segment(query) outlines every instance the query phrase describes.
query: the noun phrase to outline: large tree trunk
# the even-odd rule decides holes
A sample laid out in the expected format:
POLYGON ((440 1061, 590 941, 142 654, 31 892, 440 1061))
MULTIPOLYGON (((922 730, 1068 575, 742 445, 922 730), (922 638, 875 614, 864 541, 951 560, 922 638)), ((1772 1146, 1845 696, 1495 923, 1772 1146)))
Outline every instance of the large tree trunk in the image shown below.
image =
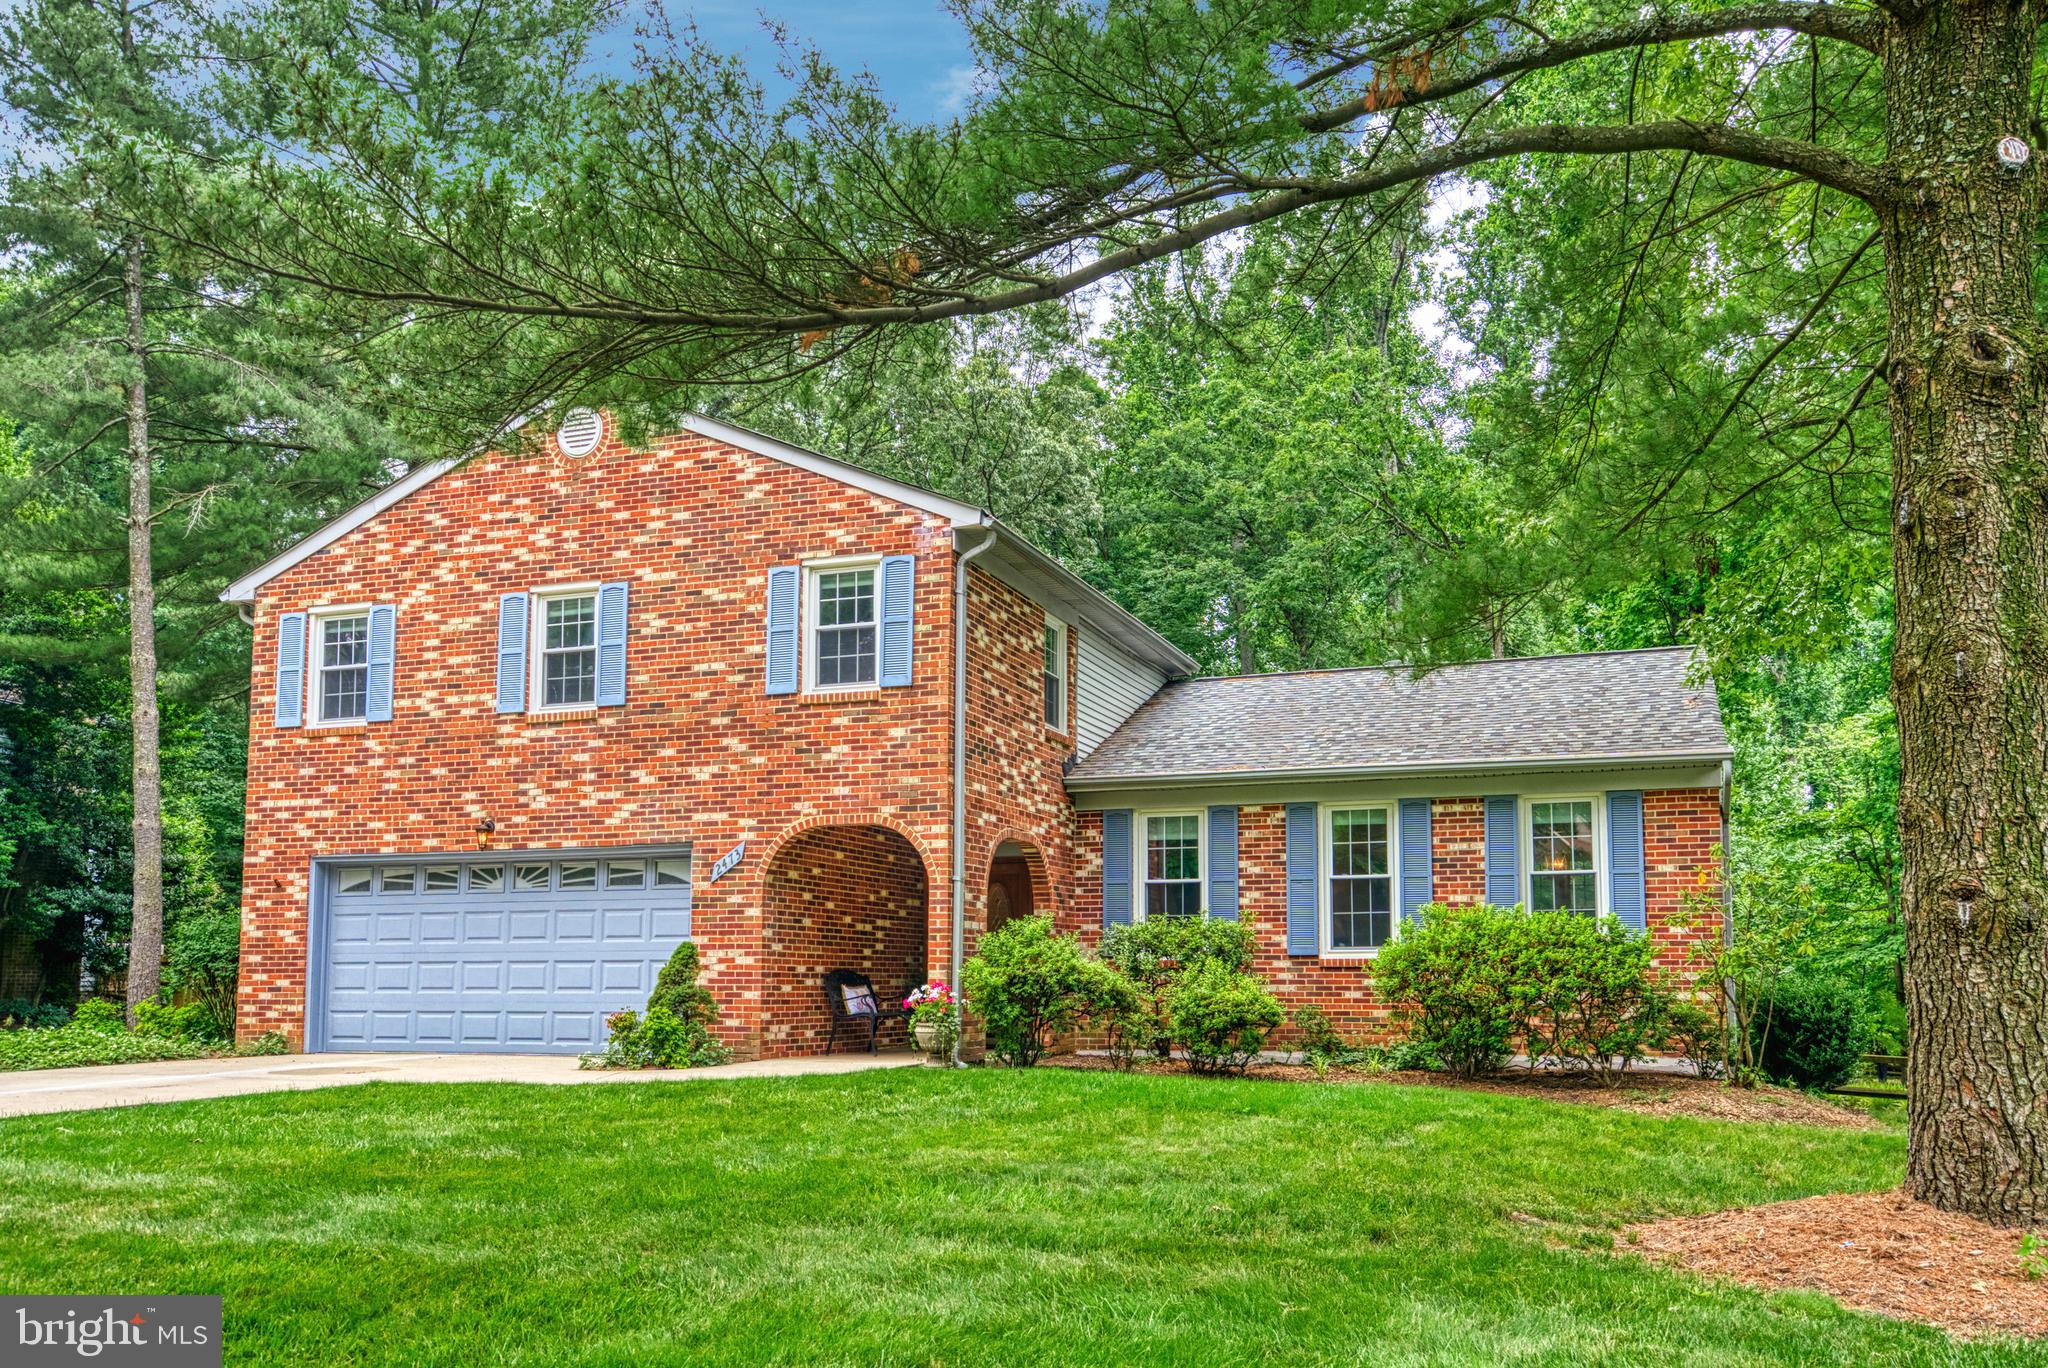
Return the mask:
POLYGON ((128 602, 129 606, 132 740, 133 858, 131 937, 126 996, 131 1026, 136 1004, 159 992, 163 951, 162 822, 152 548, 152 495, 148 400, 145 374, 146 346, 142 292, 142 242, 132 235, 125 244, 124 291, 130 374, 125 393, 128 446, 128 602))
POLYGON ((1899 812, 1905 863, 1901 893, 1907 933, 1909 1126, 1908 1192, 1938 1206, 2010 1225, 2048 1221, 2048 647, 2048 467, 2044 467, 2044 356, 2036 325, 2033 279, 2041 181, 2038 155, 2017 171, 2000 164, 1999 139, 2029 136, 2028 91, 2040 18, 2033 6, 1990 0, 1941 0, 1894 24, 1885 54, 1889 159, 1908 178, 1908 203, 1886 213, 1897 623, 1893 685, 1904 757, 1899 812))

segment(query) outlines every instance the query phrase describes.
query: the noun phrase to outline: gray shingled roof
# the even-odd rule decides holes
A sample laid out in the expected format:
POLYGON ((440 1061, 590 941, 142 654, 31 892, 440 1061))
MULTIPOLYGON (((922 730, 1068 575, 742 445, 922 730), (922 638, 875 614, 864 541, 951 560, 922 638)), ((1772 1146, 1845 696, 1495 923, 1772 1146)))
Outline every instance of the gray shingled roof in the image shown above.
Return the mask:
POLYGON ((1462 663, 1417 676, 1409 666, 1190 679, 1168 684, 1074 768, 1068 781, 1079 788, 1114 781, 1307 772, 1446 769, 1618 759, 1718 759, 1731 754, 1711 679, 1687 683, 1693 653, 1686 647, 1462 663))

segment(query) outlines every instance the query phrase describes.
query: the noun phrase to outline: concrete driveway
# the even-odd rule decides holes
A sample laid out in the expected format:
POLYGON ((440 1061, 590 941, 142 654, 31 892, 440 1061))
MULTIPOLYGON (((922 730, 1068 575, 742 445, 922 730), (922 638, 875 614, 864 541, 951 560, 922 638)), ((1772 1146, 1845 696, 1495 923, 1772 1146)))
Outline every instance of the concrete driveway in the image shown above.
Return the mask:
POLYGON ((853 1054, 739 1063, 694 1070, 601 1071, 579 1070, 574 1056, 449 1054, 327 1054, 193 1060, 0 1073, 0 1117, 350 1085, 375 1081, 440 1083, 487 1082, 564 1085, 783 1077, 919 1065, 923 1056, 901 1052, 876 1055, 853 1054))

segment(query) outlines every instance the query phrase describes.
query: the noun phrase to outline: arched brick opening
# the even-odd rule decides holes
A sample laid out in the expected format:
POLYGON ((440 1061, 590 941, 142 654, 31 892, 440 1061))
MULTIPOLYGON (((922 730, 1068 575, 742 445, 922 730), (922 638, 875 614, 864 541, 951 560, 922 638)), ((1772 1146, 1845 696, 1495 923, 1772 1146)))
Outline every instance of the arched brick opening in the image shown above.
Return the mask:
POLYGON ((992 847, 985 885, 982 931, 993 930, 1012 918, 1051 914, 1054 910, 1049 876, 1043 854, 1035 844, 1023 839, 1006 836, 992 847))
MULTIPOLYGON (((832 1018, 820 982, 831 970, 852 969, 868 976, 882 1002, 899 1002, 909 989, 925 981, 929 872, 917 849, 899 832, 882 824, 813 825, 790 836, 772 854, 764 875, 761 1054, 768 1058, 821 1054, 826 1048, 832 1018)), ((885 1047, 907 1044, 901 1024, 885 1026, 880 1041, 885 1047)), ((842 1029, 841 1046, 846 1047, 851 1035, 842 1029)))

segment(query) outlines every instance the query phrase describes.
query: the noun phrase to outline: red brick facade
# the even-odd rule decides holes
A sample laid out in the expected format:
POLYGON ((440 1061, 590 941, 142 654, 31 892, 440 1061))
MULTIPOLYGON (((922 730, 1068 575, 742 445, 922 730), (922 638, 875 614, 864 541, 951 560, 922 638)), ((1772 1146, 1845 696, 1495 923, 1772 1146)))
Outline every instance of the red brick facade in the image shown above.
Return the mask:
MULTIPOLYGON (((1370 959, 1349 955, 1292 956, 1286 951, 1285 804, 1257 804, 1239 807, 1239 917, 1255 930, 1258 949, 1255 969, 1289 1011, 1308 1002, 1323 1008, 1341 1034, 1359 1041, 1385 1039, 1392 1025, 1389 1006, 1373 992, 1370 959)), ((1687 895, 1713 900, 1719 893, 1720 795, 1716 788, 1645 791, 1646 918, 1659 965, 1677 972, 1697 972, 1689 944, 1719 935, 1718 919, 1688 914, 1687 895)), ((1453 905, 1484 900, 1483 798, 1475 796, 1431 800, 1433 899, 1453 905)), ((1064 924, 1091 939, 1100 932, 1102 814, 1086 811, 1077 816, 1077 913, 1064 924)))
MULTIPOLYGON (((553 453, 483 457, 426 484, 256 590, 239 1033, 304 1039, 312 862, 326 858, 690 844, 695 868, 691 933, 725 1017, 720 1032, 743 1058, 821 1049, 827 1018, 818 979, 828 968, 861 967, 890 996, 929 976, 950 978, 954 587, 958 566, 949 518, 711 438, 684 434, 632 451, 610 440, 579 461, 553 453), (766 578, 771 567, 848 554, 915 556, 914 670, 909 687, 771 697, 765 692, 766 578), (609 580, 630 584, 626 703, 565 714, 498 714, 494 709, 498 600, 505 593, 609 580), (280 615, 372 602, 397 608, 392 720, 281 729, 273 718, 280 615), (713 881, 713 861, 745 845, 737 865, 713 881)), ((1067 633, 1065 729, 1043 724, 1044 610, 1010 584, 970 566, 968 581, 965 878, 969 952, 984 921, 992 861, 1028 872, 1032 906, 1077 930, 1100 927, 1100 817, 1073 811, 1061 778, 1072 749, 1078 651, 1067 633)), ((1266 948, 1260 966, 1286 1001, 1320 1001, 1346 1032, 1369 1035, 1385 1025, 1359 962, 1291 961, 1284 953, 1280 807, 1252 806, 1241 814, 1242 909, 1266 948)), ((1720 826, 1714 790, 1649 793, 1645 802, 1652 924, 1710 869, 1720 826)), ((1483 880, 1478 799, 1437 800, 1435 876, 1439 898, 1478 898, 1483 880)))

